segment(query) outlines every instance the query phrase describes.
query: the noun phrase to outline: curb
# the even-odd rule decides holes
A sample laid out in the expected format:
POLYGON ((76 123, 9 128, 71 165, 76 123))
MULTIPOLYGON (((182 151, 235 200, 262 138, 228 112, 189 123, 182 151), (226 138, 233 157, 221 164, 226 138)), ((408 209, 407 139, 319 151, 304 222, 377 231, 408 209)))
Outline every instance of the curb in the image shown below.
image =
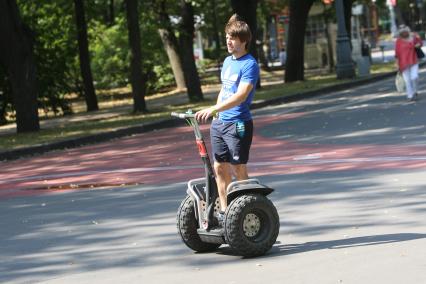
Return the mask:
MULTIPOLYGON (((56 150, 61 150, 70 148, 74 148, 85 145, 103 142, 122 137, 153 131, 159 129, 169 128, 183 125, 185 121, 174 119, 166 119, 162 120, 143 124, 136 126, 122 128, 107 132, 86 136, 74 138, 56 142, 41 144, 33 146, 0 152, 0 161, 11 160, 15 160, 23 157, 32 156, 45 153, 56 150)), ((266 100, 254 101, 251 106, 251 109, 257 109, 272 105, 287 103, 322 95, 332 92, 338 91, 357 86, 374 82, 393 76, 397 73, 393 71, 391 72, 385 73, 364 78, 356 79, 349 82, 324 87, 320 89, 298 93, 292 95, 266 100)))

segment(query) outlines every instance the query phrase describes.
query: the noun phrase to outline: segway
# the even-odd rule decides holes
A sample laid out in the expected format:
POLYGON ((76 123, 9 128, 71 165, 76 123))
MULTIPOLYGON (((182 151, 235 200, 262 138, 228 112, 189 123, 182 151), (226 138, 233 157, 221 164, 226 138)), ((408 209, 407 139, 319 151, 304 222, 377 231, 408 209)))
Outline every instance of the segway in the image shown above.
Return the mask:
POLYGON ((187 195, 180 205, 177 215, 177 229, 185 245, 196 252, 209 252, 214 251, 223 244, 228 244, 235 254, 247 257, 263 255, 271 248, 276 241, 280 225, 278 213, 274 205, 266 196, 273 192, 273 189, 260 183, 258 179, 251 179, 232 182, 227 188, 227 197, 228 205, 224 215, 224 220, 219 224, 217 217, 220 208, 216 180, 199 125, 192 112, 188 111, 187 113, 172 113, 171 115, 178 118, 186 119, 193 128, 199 152, 202 159, 205 171, 205 177, 188 181, 187 195))

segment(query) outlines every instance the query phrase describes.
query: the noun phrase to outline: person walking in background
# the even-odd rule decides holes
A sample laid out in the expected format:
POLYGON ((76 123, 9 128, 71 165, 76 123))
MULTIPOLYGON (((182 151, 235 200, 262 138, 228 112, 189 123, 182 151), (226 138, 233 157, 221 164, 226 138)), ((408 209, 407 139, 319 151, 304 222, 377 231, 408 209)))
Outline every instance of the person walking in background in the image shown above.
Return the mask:
POLYGON ((407 99, 411 102, 417 98, 418 86, 419 68, 417 55, 415 49, 417 47, 422 47, 422 42, 420 38, 417 34, 411 32, 408 26, 402 25, 399 28, 399 35, 396 41, 395 50, 395 55, 397 62, 398 67, 400 72, 401 72, 405 82, 407 99))
POLYGON ((286 62, 287 55, 285 50, 283 47, 279 53, 279 59, 282 67, 284 67, 286 62))

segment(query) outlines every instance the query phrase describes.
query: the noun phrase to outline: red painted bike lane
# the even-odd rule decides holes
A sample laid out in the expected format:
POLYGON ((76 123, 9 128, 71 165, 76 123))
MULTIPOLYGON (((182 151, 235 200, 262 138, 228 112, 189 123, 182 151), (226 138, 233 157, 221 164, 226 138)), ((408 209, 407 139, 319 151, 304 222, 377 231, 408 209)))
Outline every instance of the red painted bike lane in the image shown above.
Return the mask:
MULTIPOLYGON (((203 171, 192 129, 184 126, 171 129, 164 129, 93 145, 68 150, 52 152, 47 154, 18 160, 0 163, 0 198, 5 198, 79 189, 84 188, 106 188, 122 186, 164 184, 182 182, 203 176, 203 171)), ((342 171, 362 169, 415 169, 426 168, 426 146, 376 145, 321 145, 303 144, 296 141, 277 139, 260 135, 260 129, 270 124, 303 116, 303 112, 287 115, 264 116, 255 118, 255 132, 249 165, 251 176, 280 175, 327 171, 342 171)), ((208 135, 208 125, 203 125, 202 129, 207 141, 207 146, 210 150, 208 135)))

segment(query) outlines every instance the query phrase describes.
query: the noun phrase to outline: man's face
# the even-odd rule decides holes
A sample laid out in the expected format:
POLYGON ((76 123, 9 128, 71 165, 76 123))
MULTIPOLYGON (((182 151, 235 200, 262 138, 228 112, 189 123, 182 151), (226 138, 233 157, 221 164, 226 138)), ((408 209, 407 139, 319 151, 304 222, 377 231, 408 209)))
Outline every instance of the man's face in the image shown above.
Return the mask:
POLYGON ((229 53, 233 54, 237 54, 241 53, 245 51, 245 47, 246 43, 245 42, 241 42, 239 38, 237 37, 233 37, 228 34, 227 33, 226 38, 227 48, 229 53))

